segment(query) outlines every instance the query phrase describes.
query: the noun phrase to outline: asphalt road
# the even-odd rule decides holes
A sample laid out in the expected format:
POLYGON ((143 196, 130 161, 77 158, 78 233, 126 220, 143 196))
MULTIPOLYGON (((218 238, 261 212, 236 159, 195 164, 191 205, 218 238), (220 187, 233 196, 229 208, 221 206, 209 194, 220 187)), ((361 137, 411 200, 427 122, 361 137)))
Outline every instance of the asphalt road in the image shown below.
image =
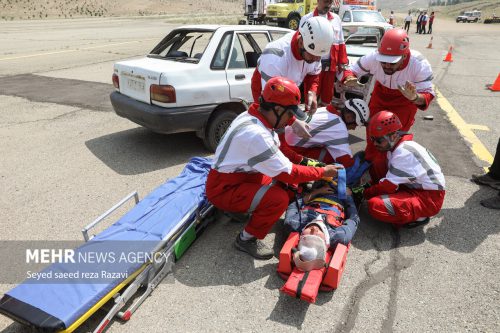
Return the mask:
MULTIPOLYGON (((499 325, 499 248, 500 212, 486 209, 479 205, 480 200, 494 195, 495 191, 470 183, 470 175, 481 171, 495 150, 500 134, 500 94, 485 89, 485 84, 492 83, 500 72, 500 26, 435 21, 433 49, 426 49, 430 36, 410 34, 412 47, 424 53, 434 67, 436 85, 443 97, 426 112, 435 116, 433 121, 423 120, 423 113, 418 113, 414 131, 416 140, 431 150, 444 170, 447 183, 447 194, 443 210, 424 228, 397 231, 368 217, 363 206, 361 225, 353 241, 341 287, 334 292, 320 294, 316 305, 312 305, 281 295, 278 290, 284 282, 275 273, 277 259, 257 261, 232 249, 232 242, 241 225, 221 219, 211 226, 176 265, 174 271, 127 323, 114 322, 108 332, 154 332, 161 331, 214 332, 287 332, 294 331, 317 332, 497 332, 499 325), (487 150, 486 154, 470 144, 460 133, 476 135, 487 150), (450 121, 453 108, 464 121, 459 131, 450 121), (450 44, 454 46, 453 63, 441 62, 450 44), (448 101, 452 106, 440 108, 448 101)), ((160 18, 136 19, 90 19, 31 22, 0 22, 0 186, 3 194, 0 198, 2 225, 1 240, 80 240, 80 229, 132 190, 145 195, 168 178, 177 176, 190 157, 210 155, 195 134, 157 135, 115 115, 108 100, 113 61, 146 54, 172 27, 160 18)), ((2 316, 0 322, 1 332, 29 332, 26 328, 2 316)), ((266 240, 278 251, 283 239, 281 227, 278 223, 266 240)), ((92 318, 77 331, 90 332, 97 324, 98 318, 92 318)), ((363 134, 359 131, 353 134, 354 150, 361 149, 363 134)), ((14 285, 1 280, 0 292, 6 292, 14 285)), ((2 262, 2 270, 16 263, 2 262)))

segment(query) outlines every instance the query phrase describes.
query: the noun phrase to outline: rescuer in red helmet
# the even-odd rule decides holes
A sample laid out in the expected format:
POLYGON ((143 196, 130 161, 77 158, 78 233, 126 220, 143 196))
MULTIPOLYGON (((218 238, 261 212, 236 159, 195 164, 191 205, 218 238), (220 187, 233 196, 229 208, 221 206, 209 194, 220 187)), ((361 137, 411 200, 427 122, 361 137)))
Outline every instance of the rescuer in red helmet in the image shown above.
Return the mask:
POLYGON ((439 212, 443 204, 445 193, 445 179, 440 167, 434 157, 428 150, 412 140, 412 135, 401 132, 402 125, 399 119, 394 113, 387 111, 380 111, 370 119, 368 128, 369 140, 373 143, 375 148, 385 157, 385 175, 378 177, 372 173, 372 186, 367 188, 363 194, 368 201, 368 210, 371 216, 378 220, 399 226, 404 225, 411 227, 428 223, 431 217, 439 212))
MULTIPOLYGON (((430 64, 423 55, 414 50, 410 50, 409 38, 405 30, 396 28, 387 31, 382 38, 379 48, 371 53, 362 57, 344 72, 344 84, 348 86, 360 85, 358 78, 366 74, 372 74, 375 80, 375 84, 369 105, 371 117, 383 110, 391 111, 400 119, 403 131, 409 131, 414 122, 417 109, 426 110, 435 95, 432 84, 433 74, 430 64)), ((376 164, 376 159, 380 156, 371 141, 367 140, 366 154, 365 158, 376 164)))
POLYGON ((331 165, 323 167, 307 166, 309 160, 281 145, 275 129, 284 128, 292 118, 305 119, 305 113, 299 108, 300 98, 300 90, 294 82, 282 77, 275 77, 268 80, 259 99, 260 103, 253 103, 247 112, 243 112, 234 120, 217 147, 210 172, 207 179, 206 190, 207 197, 217 208, 234 213, 249 213, 250 217, 242 232, 238 235, 235 244, 236 248, 249 254, 258 259, 270 259, 273 255, 273 251, 261 241, 267 234, 273 225, 285 211, 293 197, 283 184, 308 182, 326 177, 336 177, 338 167, 331 165))

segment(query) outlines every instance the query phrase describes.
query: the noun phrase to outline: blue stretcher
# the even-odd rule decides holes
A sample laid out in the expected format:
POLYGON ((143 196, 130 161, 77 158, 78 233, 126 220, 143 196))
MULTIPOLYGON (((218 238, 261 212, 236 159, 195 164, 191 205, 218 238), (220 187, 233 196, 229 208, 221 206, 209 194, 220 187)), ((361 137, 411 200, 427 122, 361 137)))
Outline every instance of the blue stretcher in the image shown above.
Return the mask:
MULTIPOLYGON (((0 312, 16 321, 42 331, 55 331, 72 332, 105 304, 112 303, 111 307, 94 332, 103 332, 115 316, 126 321, 170 271, 174 262, 179 259, 188 247, 214 218, 215 209, 207 200, 205 194, 205 185, 210 166, 210 159, 194 157, 187 165, 179 176, 164 183, 139 202, 137 192, 133 192, 82 230, 86 243, 74 250, 78 254, 99 246, 113 244, 138 244, 140 251, 157 255, 158 260, 140 263, 125 263, 126 267, 120 267, 130 273, 123 279, 117 278, 106 282, 90 283, 86 280, 75 283, 36 283, 25 281, 6 293, 0 301, 0 312), (132 209, 107 229, 95 236, 89 238, 88 231, 131 198, 135 198, 136 204, 132 209), (136 293, 140 287, 145 287, 145 291, 135 299, 128 309, 124 310, 125 305, 136 293)), ((44 271, 67 272, 68 268, 63 262, 49 265, 44 271)))

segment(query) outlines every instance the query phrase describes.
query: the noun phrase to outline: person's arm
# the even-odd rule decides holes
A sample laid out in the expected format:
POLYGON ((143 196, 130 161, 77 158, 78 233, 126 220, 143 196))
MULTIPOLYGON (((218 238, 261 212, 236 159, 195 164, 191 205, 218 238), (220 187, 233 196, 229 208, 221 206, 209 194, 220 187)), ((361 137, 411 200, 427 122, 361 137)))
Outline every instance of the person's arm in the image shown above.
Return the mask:
POLYGON ((373 197, 385 194, 391 194, 396 192, 399 186, 395 184, 386 179, 385 179, 380 182, 366 189, 363 193, 364 197, 368 200, 372 198, 373 197))
POLYGON ((285 138, 280 138, 280 149, 285 156, 294 164, 298 164, 303 160, 304 156, 301 155, 292 150, 286 142, 285 138))
POLYGON ((292 183, 294 184, 307 182, 317 180, 328 177, 337 177, 337 170, 339 167, 332 165, 328 165, 325 167, 311 167, 293 164, 290 174, 283 172, 274 177, 275 179, 284 183, 292 183))

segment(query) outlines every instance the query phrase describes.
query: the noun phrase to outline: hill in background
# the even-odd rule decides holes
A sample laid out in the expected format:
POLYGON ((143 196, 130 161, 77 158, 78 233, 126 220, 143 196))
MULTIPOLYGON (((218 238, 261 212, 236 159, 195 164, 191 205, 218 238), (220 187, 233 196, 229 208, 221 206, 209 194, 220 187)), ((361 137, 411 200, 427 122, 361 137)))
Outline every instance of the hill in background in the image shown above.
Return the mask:
MULTIPOLYGON (((170 23, 231 23, 236 24, 243 16, 244 0, 206 0, 202 2, 193 0, 0 0, 0 20, 26 20, 60 18, 104 17, 127 16, 139 16, 164 15, 170 23)), ((429 8, 445 15, 454 16, 466 10, 478 9, 483 11, 483 18, 490 16, 494 11, 498 16, 500 12, 500 0, 479 0, 475 1, 459 0, 448 0, 449 3, 457 1, 468 1, 450 6, 433 6, 429 8)), ((430 3, 438 3, 438 0, 378 0, 378 6, 387 18, 390 10, 401 13, 411 9, 415 10, 428 8, 430 3)), ((443 4, 446 0, 439 0, 443 4)))
POLYGON ((219 15, 229 15, 242 14, 243 10, 243 0, 207 0, 203 1, 187 0, 0 0, 0 19, 4 20, 25 19, 68 18, 95 17, 128 16, 169 15, 180 17, 184 16, 189 22, 189 18, 193 18, 192 23, 197 23, 196 17, 219 15))

